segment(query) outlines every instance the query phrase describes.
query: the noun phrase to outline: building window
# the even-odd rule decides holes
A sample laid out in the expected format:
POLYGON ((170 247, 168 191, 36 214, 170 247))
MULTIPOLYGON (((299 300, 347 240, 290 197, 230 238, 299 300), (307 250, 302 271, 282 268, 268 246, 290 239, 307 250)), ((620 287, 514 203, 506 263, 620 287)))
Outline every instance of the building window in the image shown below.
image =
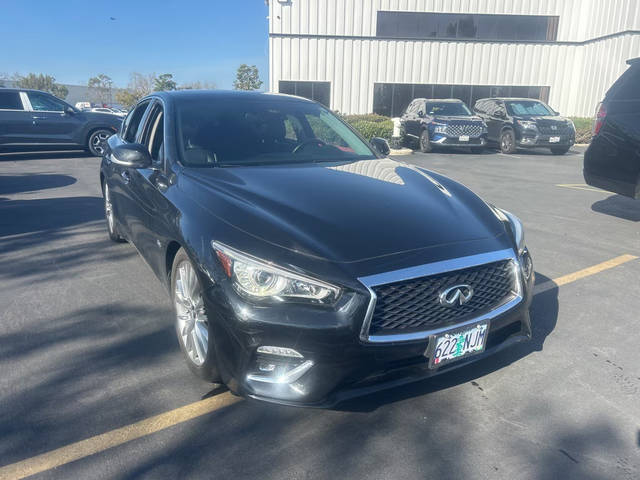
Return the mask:
POLYGON ((549 97, 549 86, 494 86, 480 85, 408 84, 374 83, 373 111, 378 114, 393 117, 401 116, 413 99, 418 98, 456 98, 464 101, 471 109, 479 98, 499 97, 513 97, 534 98, 547 102, 549 97))
POLYGON ((304 97, 316 101, 328 107, 330 103, 330 82, 293 81, 279 81, 279 93, 289 94, 304 97))
POLYGON ((557 39, 559 16, 521 15, 458 14, 444 13, 402 12, 377 11, 377 29, 376 36, 387 38, 453 39, 472 40, 529 41, 553 41, 557 39))

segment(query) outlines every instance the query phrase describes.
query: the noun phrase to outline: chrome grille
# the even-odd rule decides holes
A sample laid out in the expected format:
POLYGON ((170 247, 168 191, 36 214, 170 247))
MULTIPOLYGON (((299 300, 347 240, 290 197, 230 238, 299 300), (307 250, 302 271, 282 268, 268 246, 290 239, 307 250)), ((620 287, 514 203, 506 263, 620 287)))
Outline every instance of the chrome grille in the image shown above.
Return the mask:
POLYGON ((481 124, 455 124, 449 123, 446 127, 446 133, 448 136, 457 137, 465 135, 471 137, 478 137, 482 135, 483 127, 481 124))
POLYGON ((369 335, 379 335, 415 332, 455 324, 466 320, 497 307, 508 301, 514 294, 515 287, 514 264, 510 259, 501 261, 420 278, 376 286, 372 288, 377 297, 376 303, 369 327, 369 335), (469 303, 451 308, 440 305, 439 294, 441 290, 459 284, 468 284, 475 290, 469 303))
POLYGON ((550 135, 569 135, 572 131, 572 130, 569 124, 565 124, 554 122, 548 122, 538 121, 537 123, 538 129, 541 134, 550 135))

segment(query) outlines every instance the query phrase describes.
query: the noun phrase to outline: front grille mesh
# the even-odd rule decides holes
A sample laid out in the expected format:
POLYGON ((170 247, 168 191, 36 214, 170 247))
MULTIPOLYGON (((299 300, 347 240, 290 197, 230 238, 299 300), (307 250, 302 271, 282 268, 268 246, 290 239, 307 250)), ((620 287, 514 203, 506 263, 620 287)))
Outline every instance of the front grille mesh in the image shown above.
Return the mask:
POLYGON ((373 287, 377 300, 370 326, 369 334, 409 333, 456 323, 499 306, 511 296, 514 289, 514 270, 511 260, 502 261, 445 273, 373 287), (472 286, 474 292, 470 302, 452 308, 443 306, 439 302, 440 291, 458 284, 466 284, 472 286))
POLYGON ((571 128, 568 124, 554 123, 539 121, 537 123, 538 129, 541 134, 550 135, 569 135, 571 132, 571 128), (551 128, 555 126, 555 129, 551 128))
POLYGON ((478 137, 482 134, 483 128, 481 124, 450 124, 452 123, 446 125, 446 134, 449 136, 459 137, 460 136, 466 135, 470 137, 478 137))

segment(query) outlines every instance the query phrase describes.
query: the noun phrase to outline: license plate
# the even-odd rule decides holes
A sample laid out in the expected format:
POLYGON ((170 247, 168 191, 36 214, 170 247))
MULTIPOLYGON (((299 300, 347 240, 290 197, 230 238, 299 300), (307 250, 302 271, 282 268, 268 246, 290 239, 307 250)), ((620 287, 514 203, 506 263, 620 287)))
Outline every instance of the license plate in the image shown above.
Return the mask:
POLYGON ((463 135, 465 136, 459 136, 459 141, 462 142, 468 142, 469 140, 469 136, 467 135, 463 135))
POLYGON ((462 328, 462 329, 453 330, 436 335, 432 339, 431 345, 435 345, 431 351, 431 356, 429 364, 429 368, 436 368, 441 366, 446 363, 483 352, 485 348, 488 334, 488 323, 484 322, 462 328))
POLYGON ((560 141, 560 137, 556 136, 557 137, 550 137, 549 139, 549 143, 559 143, 560 141))

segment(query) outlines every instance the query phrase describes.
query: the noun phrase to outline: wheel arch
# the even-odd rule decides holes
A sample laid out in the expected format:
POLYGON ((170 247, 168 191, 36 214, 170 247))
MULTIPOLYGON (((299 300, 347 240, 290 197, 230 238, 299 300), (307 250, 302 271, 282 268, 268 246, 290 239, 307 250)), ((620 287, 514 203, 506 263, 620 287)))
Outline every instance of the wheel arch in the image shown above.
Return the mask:
POLYGON ((173 240, 168 243, 165 254, 165 264, 166 280, 168 285, 170 285, 171 278, 170 280, 174 260, 177 253, 183 246, 178 242, 173 240))

